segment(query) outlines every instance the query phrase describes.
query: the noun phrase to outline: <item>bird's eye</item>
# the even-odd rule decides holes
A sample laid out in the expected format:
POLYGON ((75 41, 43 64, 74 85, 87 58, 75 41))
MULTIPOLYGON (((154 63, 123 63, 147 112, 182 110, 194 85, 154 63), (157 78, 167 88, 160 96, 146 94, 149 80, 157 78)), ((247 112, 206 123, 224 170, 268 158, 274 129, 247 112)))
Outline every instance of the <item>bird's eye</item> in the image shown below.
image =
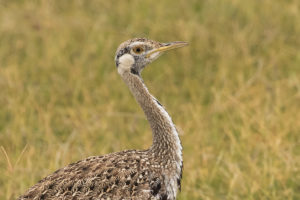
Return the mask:
POLYGON ((143 47, 139 46, 137 46, 132 49, 134 53, 139 54, 140 54, 144 51, 143 47))

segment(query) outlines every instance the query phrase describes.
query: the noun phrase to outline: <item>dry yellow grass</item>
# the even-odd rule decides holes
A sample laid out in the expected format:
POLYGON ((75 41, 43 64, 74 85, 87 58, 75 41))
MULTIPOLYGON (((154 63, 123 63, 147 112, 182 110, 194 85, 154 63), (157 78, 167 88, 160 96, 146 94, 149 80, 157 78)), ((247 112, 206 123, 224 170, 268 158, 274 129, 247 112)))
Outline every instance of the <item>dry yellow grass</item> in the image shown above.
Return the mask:
POLYGON ((183 187, 178 199, 300 199, 300 122, 300 4, 298 0, 282 1, 257 1, 218 0, 202 1, 169 0, 158 2, 148 1, 38 1, 28 0, 24 1, 0 1, 0 194, 0 199, 14 199, 37 181, 57 169, 88 156, 135 148, 147 148, 151 143, 151 132, 142 112, 117 74, 113 60, 115 51, 119 43, 131 37, 147 37, 161 41, 183 40, 190 43, 189 47, 164 55, 144 71, 143 77, 150 90, 166 107, 180 130, 184 149, 184 162, 183 187))

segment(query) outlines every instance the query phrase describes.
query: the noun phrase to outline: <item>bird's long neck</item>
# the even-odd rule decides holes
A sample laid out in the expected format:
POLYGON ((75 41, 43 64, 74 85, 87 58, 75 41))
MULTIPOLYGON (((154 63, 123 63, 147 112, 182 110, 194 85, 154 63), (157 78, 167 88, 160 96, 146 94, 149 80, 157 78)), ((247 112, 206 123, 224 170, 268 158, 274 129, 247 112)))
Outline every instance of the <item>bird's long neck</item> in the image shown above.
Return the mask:
POLYGON ((178 167, 181 171, 182 159, 182 148, 177 131, 169 115, 163 107, 149 92, 147 88, 144 84, 141 78, 137 75, 133 74, 129 72, 124 72, 121 76, 127 85, 137 101, 143 110, 150 124, 152 130, 153 136, 153 143, 150 149, 156 156, 161 157, 165 159, 171 159, 171 161, 177 163, 178 167))

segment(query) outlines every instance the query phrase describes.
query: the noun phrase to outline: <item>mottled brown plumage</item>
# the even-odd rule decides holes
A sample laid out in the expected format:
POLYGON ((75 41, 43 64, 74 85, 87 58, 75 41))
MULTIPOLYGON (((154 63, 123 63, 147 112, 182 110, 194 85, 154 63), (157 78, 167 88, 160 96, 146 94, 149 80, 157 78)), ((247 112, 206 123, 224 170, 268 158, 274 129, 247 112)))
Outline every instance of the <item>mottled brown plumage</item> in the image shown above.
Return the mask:
POLYGON ((182 149, 176 129, 170 117, 163 107, 149 92, 144 84, 140 75, 143 68, 157 58, 164 51, 174 48, 186 45, 186 43, 181 42, 165 43, 161 43, 142 38, 136 38, 122 43, 117 50, 115 59, 119 74, 127 85, 144 112, 150 124, 153 135, 153 145, 147 150, 128 150, 101 156, 94 156, 69 165, 44 178, 31 188, 23 195, 19 197, 20 200, 31 199, 127 199, 138 200, 148 199, 175 200, 180 184, 182 173, 182 149))

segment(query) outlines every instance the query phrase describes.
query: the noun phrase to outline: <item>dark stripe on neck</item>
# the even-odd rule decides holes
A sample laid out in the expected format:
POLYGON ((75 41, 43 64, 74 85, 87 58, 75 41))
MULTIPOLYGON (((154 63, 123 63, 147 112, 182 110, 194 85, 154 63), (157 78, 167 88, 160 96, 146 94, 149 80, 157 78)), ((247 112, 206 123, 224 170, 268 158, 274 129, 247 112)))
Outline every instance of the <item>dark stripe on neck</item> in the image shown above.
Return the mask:
POLYGON ((133 68, 131 68, 131 73, 137 75, 139 75, 137 70, 136 70, 133 68))
POLYGON ((162 107, 163 107, 161 103, 156 99, 155 98, 156 103, 162 107))

